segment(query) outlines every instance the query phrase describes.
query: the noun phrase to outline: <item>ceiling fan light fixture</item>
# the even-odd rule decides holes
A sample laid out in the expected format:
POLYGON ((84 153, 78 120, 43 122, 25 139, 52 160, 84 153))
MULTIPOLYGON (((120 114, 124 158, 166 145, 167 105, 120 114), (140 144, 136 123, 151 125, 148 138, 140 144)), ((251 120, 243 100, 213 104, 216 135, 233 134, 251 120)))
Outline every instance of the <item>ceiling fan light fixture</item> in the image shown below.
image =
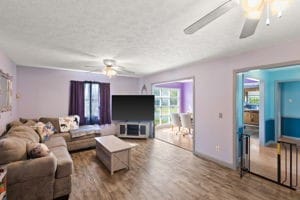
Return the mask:
POLYGON ((114 66, 116 64, 115 60, 111 59, 104 59, 103 62, 106 66, 114 66))
POLYGON ((264 0, 243 0, 241 1, 242 7, 246 12, 249 12, 259 10, 261 9, 264 3, 264 0))
POLYGON ((264 0, 243 0, 241 1, 242 7, 243 9, 247 18, 252 19, 259 19, 261 15, 264 3, 264 0))
POLYGON ((251 19, 260 19, 262 12, 260 11, 251 11, 253 12, 249 12, 245 13, 246 18, 251 19))
POLYGON ((105 75, 109 77, 110 78, 111 78, 117 74, 117 72, 110 67, 106 66, 103 71, 105 75))

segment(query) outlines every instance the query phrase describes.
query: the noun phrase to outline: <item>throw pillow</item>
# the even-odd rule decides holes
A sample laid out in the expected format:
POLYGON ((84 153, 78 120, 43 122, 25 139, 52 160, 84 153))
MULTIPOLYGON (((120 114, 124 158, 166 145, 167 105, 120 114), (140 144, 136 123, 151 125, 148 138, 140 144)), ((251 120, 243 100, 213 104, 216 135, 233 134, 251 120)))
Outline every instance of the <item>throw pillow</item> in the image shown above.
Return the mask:
POLYGON ((50 136, 54 134, 55 133, 55 129, 52 123, 50 122, 49 122, 45 124, 41 122, 37 122, 39 123, 36 123, 34 127, 36 131, 37 131, 40 137, 42 143, 43 142, 44 142, 48 140, 50 136))
POLYGON ((31 159, 43 157, 47 156, 50 152, 50 151, 46 145, 41 143, 28 143, 27 146, 27 151, 29 158, 33 158, 31 159))
POLYGON ((7 133, 7 136, 12 137, 17 137, 17 138, 22 140, 26 142, 27 143, 35 142, 39 142, 40 141, 40 137, 38 133, 31 127, 23 125, 19 126, 15 126, 10 129, 7 133))
POLYGON ((66 132, 70 131, 70 126, 72 120, 73 122, 73 118, 71 117, 59 117, 59 120, 60 132, 66 132))
POLYGON ((8 137, 0 139, 0 165, 8 164, 8 163, 21 160, 25 160, 27 159, 26 150, 26 142, 19 139, 15 137, 8 137))
POLYGON ((69 116, 70 120, 71 120, 70 123, 70 130, 74 130, 79 129, 79 127, 80 117, 77 115, 72 115, 74 116, 69 116))

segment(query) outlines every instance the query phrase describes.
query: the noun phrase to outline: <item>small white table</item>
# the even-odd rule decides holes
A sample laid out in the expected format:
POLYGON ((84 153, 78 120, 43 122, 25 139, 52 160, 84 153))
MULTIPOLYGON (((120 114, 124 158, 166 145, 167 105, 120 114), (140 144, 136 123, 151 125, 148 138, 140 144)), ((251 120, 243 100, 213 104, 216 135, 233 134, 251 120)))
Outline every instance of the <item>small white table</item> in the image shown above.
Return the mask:
POLYGON ((131 152, 130 151, 134 146, 127 143, 123 141, 115 136, 111 135, 107 136, 97 137, 95 138, 96 142, 96 155, 105 166, 110 170, 112 176, 114 172, 125 168, 130 169, 130 156, 131 152))

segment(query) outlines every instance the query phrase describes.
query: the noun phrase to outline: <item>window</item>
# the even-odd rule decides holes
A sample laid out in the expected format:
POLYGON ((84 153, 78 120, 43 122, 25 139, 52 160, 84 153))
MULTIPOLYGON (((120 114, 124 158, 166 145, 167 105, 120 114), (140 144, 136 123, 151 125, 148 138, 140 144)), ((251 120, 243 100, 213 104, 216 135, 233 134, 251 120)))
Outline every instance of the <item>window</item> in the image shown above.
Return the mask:
POLYGON ((154 88, 153 93, 155 96, 155 125, 165 124, 169 124, 170 122, 170 117, 171 113, 179 113, 180 107, 179 108, 180 103, 179 99, 180 95, 180 90, 175 88, 160 88, 156 87, 158 88, 154 88))
POLYGON ((100 111, 99 113, 100 105, 100 90, 99 83, 87 82, 85 82, 84 85, 84 99, 85 113, 84 113, 86 121, 86 124, 98 124, 100 121, 100 111))
POLYGON ((260 100, 259 95, 259 91, 249 91, 248 94, 247 99, 248 97, 247 102, 248 104, 257 105, 259 105, 260 100))

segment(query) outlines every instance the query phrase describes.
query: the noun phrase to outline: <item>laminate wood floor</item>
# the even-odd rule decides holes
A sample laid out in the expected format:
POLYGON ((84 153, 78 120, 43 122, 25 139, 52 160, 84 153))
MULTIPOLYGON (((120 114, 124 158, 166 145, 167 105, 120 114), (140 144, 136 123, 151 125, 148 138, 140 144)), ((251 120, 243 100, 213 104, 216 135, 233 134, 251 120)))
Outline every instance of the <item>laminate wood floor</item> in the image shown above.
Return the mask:
POLYGON ((182 199, 187 200, 192 199, 215 200, 235 200, 239 199, 246 200, 300 200, 300 193, 288 189, 252 175, 247 175, 241 179, 238 172, 218 165, 210 161, 204 160, 195 156, 190 152, 185 150, 161 141, 148 139, 149 140, 125 140, 139 145, 132 152, 132 156, 131 169, 118 171, 112 176, 100 161, 96 157, 95 149, 78 152, 72 154, 75 169, 72 178, 72 192, 70 195, 70 200, 89 199, 93 200, 97 199, 110 200, 114 199, 127 200, 141 200, 146 199, 153 200, 182 199))
POLYGON ((187 134, 187 130, 183 130, 183 127, 181 131, 180 130, 179 132, 177 127, 174 127, 173 131, 172 132, 172 128, 168 127, 164 128, 156 128, 155 131, 155 136, 156 138, 161 140, 167 142, 185 149, 191 151, 193 150, 193 139, 192 134, 187 134))
MULTIPOLYGON (((272 144, 268 146, 260 146, 259 141, 258 135, 253 134, 250 138, 250 153, 251 157, 250 159, 251 171, 255 173, 276 181, 277 179, 277 149, 276 144, 272 144)), ((284 149, 282 146, 281 156, 282 160, 281 161, 281 179, 282 181, 286 180, 284 184, 289 184, 289 176, 290 170, 289 171, 290 162, 290 157, 289 159, 290 152, 288 147, 287 150, 287 156, 286 163, 287 169, 285 169, 285 154, 284 149)), ((298 179, 300 182, 300 166, 296 166, 296 154, 300 159, 300 152, 296 152, 295 149, 292 154, 293 155, 292 159, 293 159, 292 163, 293 167, 293 182, 295 185, 297 175, 298 173, 298 179), (298 172, 297 174, 296 169, 298 172)))

